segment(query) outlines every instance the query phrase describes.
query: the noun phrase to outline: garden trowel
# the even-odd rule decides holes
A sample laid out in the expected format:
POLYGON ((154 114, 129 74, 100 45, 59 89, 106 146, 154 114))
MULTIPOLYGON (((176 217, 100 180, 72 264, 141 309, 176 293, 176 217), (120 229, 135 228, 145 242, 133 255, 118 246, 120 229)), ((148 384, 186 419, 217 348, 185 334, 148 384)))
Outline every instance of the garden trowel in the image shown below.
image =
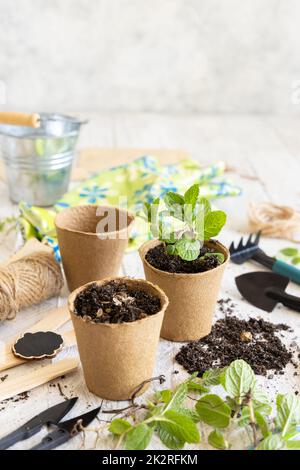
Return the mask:
POLYGON ((290 279, 284 276, 270 272, 252 272, 238 276, 235 280, 239 291, 245 299, 253 305, 268 312, 272 312, 278 302, 279 302, 288 307, 299 312, 300 312, 300 298, 286 293, 285 290, 289 283, 290 279))

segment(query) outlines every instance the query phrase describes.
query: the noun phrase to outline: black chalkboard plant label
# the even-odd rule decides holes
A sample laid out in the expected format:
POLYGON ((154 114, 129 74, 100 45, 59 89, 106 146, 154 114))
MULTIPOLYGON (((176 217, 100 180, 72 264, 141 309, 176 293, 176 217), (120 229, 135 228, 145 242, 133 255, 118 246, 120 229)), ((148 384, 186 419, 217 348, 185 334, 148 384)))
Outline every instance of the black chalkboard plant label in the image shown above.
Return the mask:
POLYGON ((18 357, 28 360, 48 358, 53 358, 62 348, 63 344, 63 340, 62 336, 54 332, 50 331, 45 332, 41 331, 41 332, 30 333, 26 333, 19 338, 14 344, 12 348, 13 353, 18 357))

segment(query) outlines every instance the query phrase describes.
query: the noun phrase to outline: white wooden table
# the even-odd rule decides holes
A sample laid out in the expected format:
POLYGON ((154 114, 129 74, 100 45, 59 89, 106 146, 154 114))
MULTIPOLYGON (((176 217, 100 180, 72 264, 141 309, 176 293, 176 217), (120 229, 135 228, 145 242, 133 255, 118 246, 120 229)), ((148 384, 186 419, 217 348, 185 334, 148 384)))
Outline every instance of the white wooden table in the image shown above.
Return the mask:
MULTIPOLYGON (((180 148, 190 153, 192 157, 204 164, 223 159, 233 171, 227 175, 244 189, 242 197, 217 201, 218 206, 228 213, 228 224, 221 239, 225 244, 247 232, 247 207, 249 202, 269 201, 291 205, 300 209, 300 122, 294 117, 195 115, 191 116, 133 115, 91 115, 87 113, 83 115, 90 118, 90 123, 82 132, 79 147, 135 147, 180 148)), ((77 396, 81 398, 67 417, 75 416, 102 403, 103 408, 122 407, 122 403, 103 401, 88 392, 84 382, 81 370, 75 373, 31 391, 25 401, 14 399, 0 405, 0 436, 16 428, 38 412, 62 400, 62 394, 68 397, 77 396)), ((282 307, 278 307, 270 314, 259 311, 242 300, 235 287, 234 278, 237 274, 260 268, 249 262, 241 266, 230 265, 226 272, 220 297, 231 297, 236 304, 236 314, 244 318, 254 315, 276 322, 285 322, 294 328, 293 339, 300 330, 300 315, 282 307)), ((47 314, 50 308, 60 305, 66 300, 64 296, 59 299, 52 299, 39 306, 20 312, 16 319, 0 324, 0 341, 5 340, 33 324, 47 314)), ((187 375, 173 359, 180 345, 162 340, 159 345, 156 368, 156 373, 165 375, 167 380, 165 386, 174 386, 187 375), (171 373, 176 369, 181 372, 176 375, 171 373)), ((294 369, 288 366, 284 376, 277 375, 273 380, 259 378, 272 396, 279 391, 283 392, 299 390, 299 377, 293 375, 294 369)), ((137 253, 125 255, 122 272, 129 276, 143 277, 143 271, 137 253)), ((6 185, 0 182, 0 217, 16 212, 16 208, 9 202, 6 185)), ((261 247, 272 256, 282 247, 291 246, 290 242, 282 240, 261 239, 261 247)), ((93 427, 98 426, 102 429, 96 449, 112 449, 113 443, 103 424, 95 421, 93 427)), ((9 236, 1 240, 0 261, 14 250, 15 239, 9 236)), ((31 367, 40 368, 42 364, 20 366, 0 374, 0 378, 8 373, 7 381, 31 367)), ((38 442, 46 430, 38 435, 13 447, 26 449, 38 442)), ((78 436, 59 449, 82 449, 82 440, 78 436)), ((89 432, 83 448, 92 448, 95 440, 95 433, 89 432)), ((78 355, 74 347, 60 353, 57 359, 78 355)), ((300 295, 300 288, 290 283, 289 292, 300 295)), ((161 444, 154 439, 151 448, 161 449, 161 444)), ((220 318, 221 314, 217 308, 215 317, 220 318)), ((102 419, 108 419, 108 415, 98 415, 102 419)), ((147 393, 151 394, 156 385, 147 393)))

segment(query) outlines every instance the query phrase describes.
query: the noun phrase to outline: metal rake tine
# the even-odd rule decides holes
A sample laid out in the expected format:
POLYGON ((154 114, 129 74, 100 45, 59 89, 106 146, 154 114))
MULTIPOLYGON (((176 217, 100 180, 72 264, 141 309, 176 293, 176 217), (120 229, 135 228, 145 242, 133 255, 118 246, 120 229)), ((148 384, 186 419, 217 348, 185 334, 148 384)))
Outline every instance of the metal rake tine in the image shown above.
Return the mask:
POLYGON ((261 230, 257 232, 254 242, 257 246, 258 245, 260 240, 261 234, 261 230))
POLYGON ((238 245, 236 250, 238 251, 244 248, 243 241, 243 237, 241 237, 241 238, 238 245))
POLYGON ((250 247, 252 244, 252 236, 253 234, 251 233, 248 238, 246 243, 245 247, 250 247))
POLYGON ((235 251, 234 242, 232 241, 230 245, 229 250, 230 253, 234 253, 235 251))

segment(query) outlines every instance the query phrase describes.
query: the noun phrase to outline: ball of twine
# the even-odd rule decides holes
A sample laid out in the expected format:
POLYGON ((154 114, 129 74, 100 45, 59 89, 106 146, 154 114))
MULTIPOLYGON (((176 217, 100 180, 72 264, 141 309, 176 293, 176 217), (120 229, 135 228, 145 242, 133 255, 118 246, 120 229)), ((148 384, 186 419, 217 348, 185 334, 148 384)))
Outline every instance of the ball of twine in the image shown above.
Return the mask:
POLYGON ((281 238, 296 242, 300 242, 300 213, 292 207, 277 205, 270 203, 262 203, 257 205, 251 204, 249 208, 249 218, 251 229, 254 231, 261 231, 263 235, 276 238, 281 238))
POLYGON ((59 265, 55 260, 52 253, 41 252, 39 253, 33 253, 10 263, 0 269, 0 321, 14 318, 17 312, 22 308, 31 306, 58 294, 62 288, 63 282, 62 273, 59 265))

